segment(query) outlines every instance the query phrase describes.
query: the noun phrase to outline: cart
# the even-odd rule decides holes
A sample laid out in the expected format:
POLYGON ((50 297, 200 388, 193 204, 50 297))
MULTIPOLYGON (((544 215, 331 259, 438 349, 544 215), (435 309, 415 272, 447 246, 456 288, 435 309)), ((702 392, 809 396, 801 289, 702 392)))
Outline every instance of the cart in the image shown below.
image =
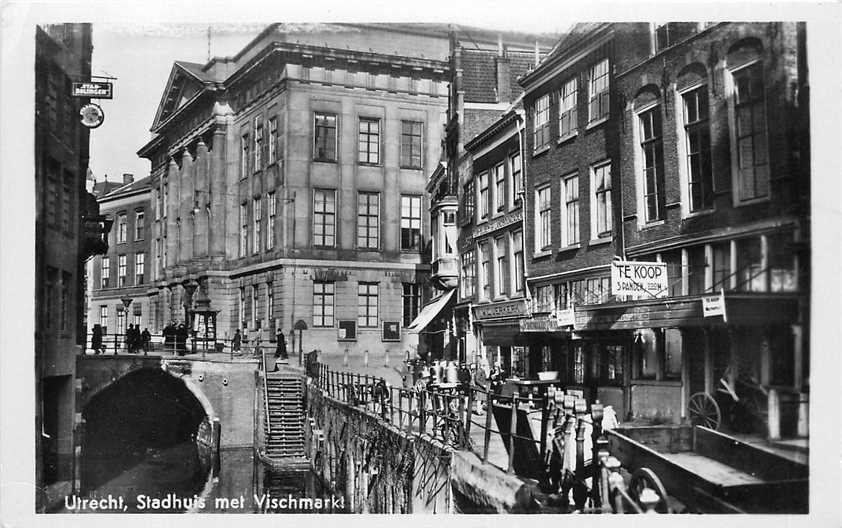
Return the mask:
POLYGON ((745 443, 731 436, 704 426, 692 425, 665 426, 621 427, 607 432, 610 453, 622 462, 623 467, 630 472, 638 472, 646 467, 651 475, 651 483, 647 483, 673 511, 699 513, 808 513, 808 466, 758 446, 745 443))

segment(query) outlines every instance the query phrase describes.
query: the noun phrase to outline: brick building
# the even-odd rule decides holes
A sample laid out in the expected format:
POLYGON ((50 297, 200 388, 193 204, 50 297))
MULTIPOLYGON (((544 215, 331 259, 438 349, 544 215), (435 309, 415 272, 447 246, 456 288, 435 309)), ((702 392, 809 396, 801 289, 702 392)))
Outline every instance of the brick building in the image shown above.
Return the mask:
MULTIPOLYGON (((91 291, 88 315, 89 332, 98 323, 104 335, 111 334, 124 335, 129 324, 149 329, 153 333, 160 333, 161 329, 150 316, 149 301, 147 295, 150 284, 150 200, 151 190, 149 177, 134 181, 133 174, 124 174, 121 186, 97 197, 100 213, 110 219, 113 226, 109 235, 108 252, 91 260, 88 274, 89 286, 91 291), (124 299, 132 299, 126 309, 124 299)), ((117 343, 123 343, 123 337, 117 337, 117 343)), ((105 342, 110 343, 112 338, 108 337, 105 342)))
POLYGON ((526 157, 527 279, 533 300, 531 320, 522 323, 522 339, 530 341, 527 374, 557 369, 566 385, 581 386, 589 397, 613 406, 622 419, 676 422, 687 419, 691 400, 701 401, 725 391, 739 395, 756 411, 724 425, 734 430, 764 434, 771 438, 806 436, 809 362, 807 348, 809 245, 809 180, 807 75, 804 25, 784 23, 673 23, 665 24, 579 24, 534 71, 522 78, 527 119, 526 157), (618 259, 666 263, 668 287, 646 298, 613 296, 610 276, 611 262, 618 259), (704 317, 702 298, 720 294, 727 316, 704 317))
POLYGON ((108 226, 98 215, 95 199, 85 191, 89 151, 89 130, 79 123, 79 110, 88 100, 71 96, 71 81, 91 76, 92 33, 90 24, 56 24, 35 27, 35 143, 34 147, 36 204, 35 275, 35 424, 35 466, 36 510, 41 512, 74 489, 73 442, 76 415, 74 382, 76 357, 83 349, 85 338, 82 313, 84 302, 84 260, 105 248, 102 233, 108 226))
POLYGON ((175 62, 152 128, 153 138, 138 154, 151 160, 152 207, 150 316, 156 328, 171 320, 185 321, 197 297, 219 312, 217 336, 231 338, 238 327, 250 338, 262 332, 264 343, 282 328, 293 351, 319 349, 327 356, 342 355, 346 349, 401 352, 418 340, 401 329, 416 315, 429 270, 426 175, 437 165, 446 100, 447 34, 411 25, 271 25, 233 58, 213 59, 205 65, 175 62))
MULTIPOLYGON (((447 126, 442 154, 443 161, 432 174, 426 187, 431 197, 431 225, 433 229, 432 280, 436 290, 434 298, 413 327, 423 335, 422 349, 432 351, 434 358, 473 360, 478 352, 477 330, 473 324, 472 306, 479 298, 465 290, 457 294, 455 289, 460 273, 460 256, 465 257, 467 247, 476 248, 471 231, 480 224, 487 229, 489 217, 475 215, 472 208, 478 199, 478 189, 473 182, 479 175, 478 171, 487 171, 490 158, 486 158, 475 165, 472 151, 465 146, 480 135, 490 144, 506 142, 505 153, 495 150, 491 156, 496 159, 493 170, 498 170, 496 163, 502 163, 500 173, 507 196, 505 208, 494 212, 494 218, 505 211, 515 216, 520 208, 519 194, 520 168, 518 124, 521 118, 513 110, 522 91, 516 80, 537 63, 548 51, 555 39, 540 35, 467 31, 457 27, 451 34, 450 77, 447 126)), ((486 143, 476 143, 480 157, 488 155, 486 143)), ((511 252, 511 241, 506 237, 505 252, 511 252)), ((508 297, 508 293, 495 298, 500 300, 508 297)), ((488 204, 490 193, 482 196, 488 204)), ((513 255, 506 263, 510 266, 514 261, 513 255)))

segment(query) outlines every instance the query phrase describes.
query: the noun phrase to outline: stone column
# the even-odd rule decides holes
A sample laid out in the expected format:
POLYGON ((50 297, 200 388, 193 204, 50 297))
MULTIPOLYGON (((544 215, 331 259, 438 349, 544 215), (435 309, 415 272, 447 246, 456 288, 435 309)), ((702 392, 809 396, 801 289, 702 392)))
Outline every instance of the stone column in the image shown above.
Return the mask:
POLYGON ((181 219, 181 227, 179 257, 179 262, 187 262, 192 258, 193 248, 193 241, 194 221, 192 213, 192 209, 194 201, 193 182, 194 175, 193 164, 193 158, 188 149, 186 147, 182 153, 182 164, 179 178, 180 182, 179 203, 179 215, 181 219))
POLYGON ((225 256, 225 246, 226 230, 225 226, 226 218, 226 194, 228 193, 225 176, 226 159, 225 158, 227 127, 218 127, 214 129, 212 140, 212 150, 210 154, 209 173, 210 182, 209 189, 211 203, 210 224, 208 228, 209 246, 209 252, 211 256, 225 256))
POLYGON ((167 170, 166 182, 167 188, 165 208, 167 212, 166 223, 166 231, 167 237, 166 241, 167 263, 167 267, 172 267, 178 261, 177 228, 176 222, 178 217, 178 174, 179 170, 174 158, 170 158, 167 170))
POLYGON ((209 198, 208 192, 209 188, 208 179, 209 153, 204 141, 200 138, 196 150, 196 159, 194 165, 195 180, 194 205, 194 220, 193 243, 193 255, 197 257, 207 256, 209 245, 209 210, 207 206, 209 198))

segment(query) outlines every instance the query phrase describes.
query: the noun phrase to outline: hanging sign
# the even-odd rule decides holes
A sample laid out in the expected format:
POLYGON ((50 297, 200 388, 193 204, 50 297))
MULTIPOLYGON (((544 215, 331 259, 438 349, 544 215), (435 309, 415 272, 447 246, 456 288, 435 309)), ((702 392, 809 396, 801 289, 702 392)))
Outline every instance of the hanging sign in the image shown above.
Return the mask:
POLYGON ((723 321, 727 322, 727 318, 724 295, 724 289, 720 289, 720 295, 714 296, 702 297, 701 302, 702 300, 703 316, 705 317, 709 317, 721 315, 723 317, 723 321))
POLYGON ((113 94, 112 87, 112 83, 108 82, 90 81, 86 82, 72 82, 71 95, 73 97, 79 97, 103 99, 112 99, 113 94))
POLYGON ((80 122, 86 127, 92 129, 99 127, 104 122, 104 113, 101 107, 98 105, 91 103, 84 106, 80 109, 80 122))
POLYGON ((611 263, 611 294, 616 295, 628 296, 640 299, 667 297, 669 285, 666 263, 656 262, 622 261, 617 260, 611 263))

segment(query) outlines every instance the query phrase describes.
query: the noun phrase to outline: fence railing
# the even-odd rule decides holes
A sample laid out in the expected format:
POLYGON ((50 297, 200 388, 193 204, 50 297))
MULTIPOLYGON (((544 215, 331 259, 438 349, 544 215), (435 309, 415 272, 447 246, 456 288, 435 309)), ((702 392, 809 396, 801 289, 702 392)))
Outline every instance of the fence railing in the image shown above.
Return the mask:
POLYGON ((548 391, 542 395, 525 397, 517 393, 506 395, 471 384, 443 384, 407 388, 390 386, 383 378, 358 373, 334 370, 319 362, 316 353, 312 352, 305 356, 305 369, 315 385, 329 396, 349 405, 359 407, 378 415, 386 422, 409 434, 429 436, 454 449, 472 451, 485 463, 489 462, 494 444, 499 440, 506 452, 506 461, 500 467, 509 473, 537 477, 543 487, 561 491, 562 497, 571 493, 577 510, 595 513, 645 513, 668 508, 666 498, 655 496, 641 488, 630 491, 620 473, 621 463, 608 453, 608 442, 602 427, 604 408, 598 401, 588 406, 579 389, 548 391), (535 428, 541 431, 536 439, 535 428))

